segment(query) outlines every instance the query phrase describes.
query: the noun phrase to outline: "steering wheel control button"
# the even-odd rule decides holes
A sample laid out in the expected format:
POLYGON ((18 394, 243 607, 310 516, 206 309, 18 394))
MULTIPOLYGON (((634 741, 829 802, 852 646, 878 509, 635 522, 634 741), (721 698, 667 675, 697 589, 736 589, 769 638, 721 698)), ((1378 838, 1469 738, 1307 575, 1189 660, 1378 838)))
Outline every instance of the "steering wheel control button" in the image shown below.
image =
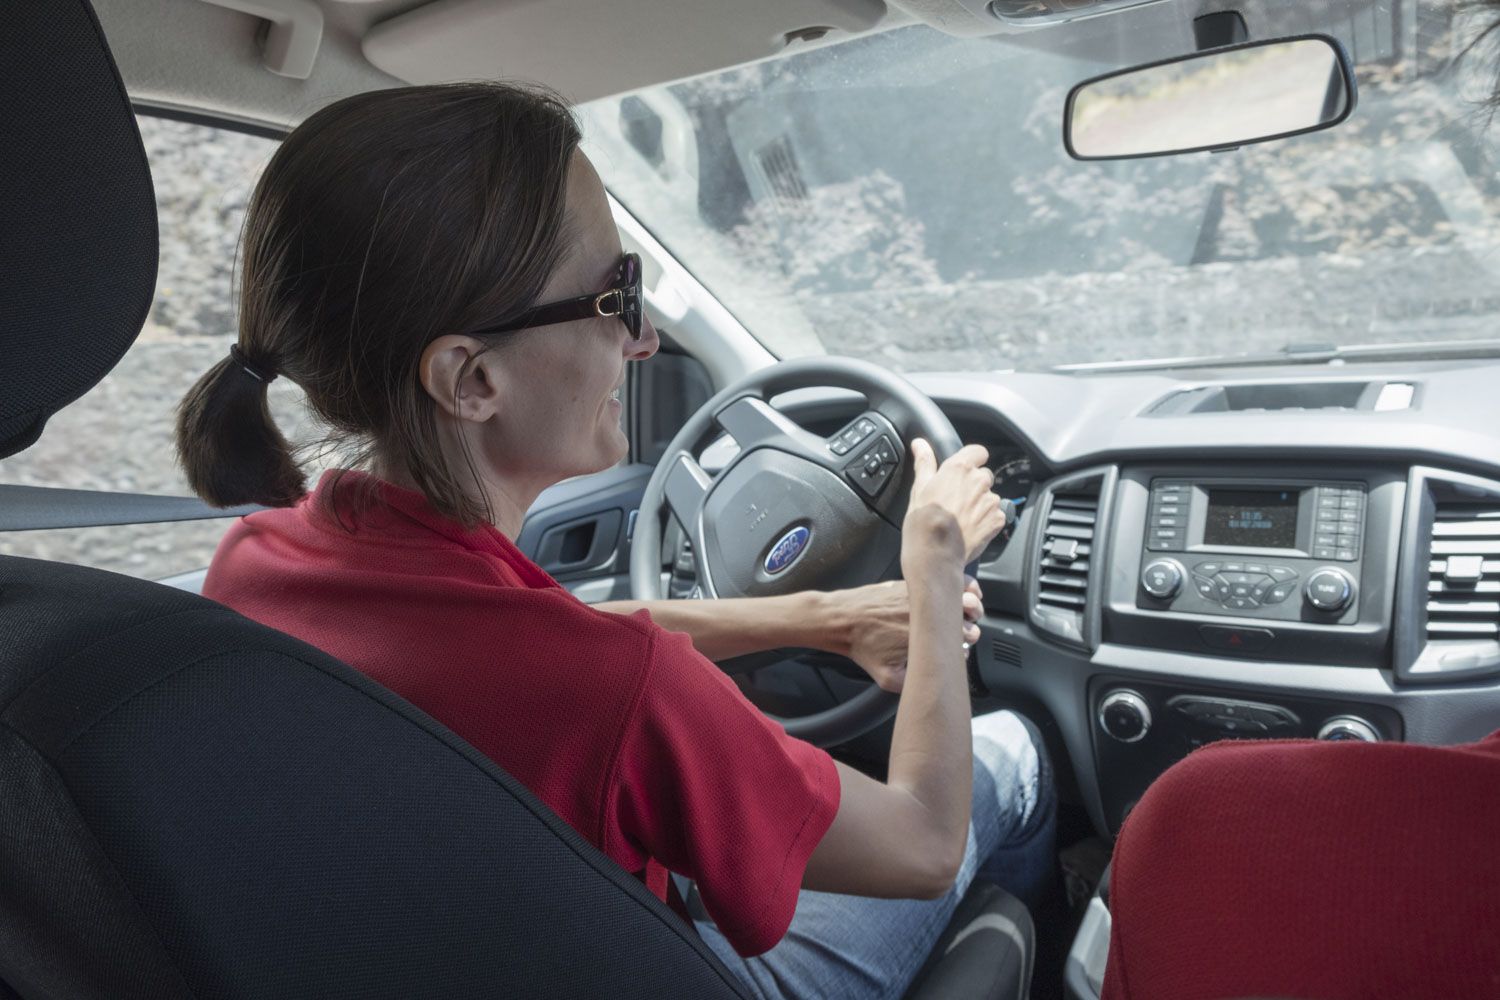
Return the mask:
POLYGON ((1239 653, 1249 653, 1261 651, 1269 647, 1275 638, 1275 633, 1267 629, 1208 625, 1204 625, 1199 628, 1200 636, 1205 645, 1214 650, 1239 653))
POLYGON ((1178 593, 1185 578, 1185 574, 1180 564, 1170 559, 1159 559, 1148 564, 1142 572, 1141 583, 1144 590, 1151 596, 1159 600, 1169 600, 1178 593))
POLYGON ((1353 580, 1345 571, 1335 568, 1323 568, 1315 572, 1308 580, 1304 591, 1307 604, 1316 610, 1331 614, 1341 612, 1352 603, 1355 593, 1355 585, 1353 580))
POLYGON ((845 472, 857 488, 867 496, 873 498, 878 496, 899 464, 899 458, 894 446, 887 437, 881 436, 845 467, 845 472))
POLYGON ((1329 720, 1321 727, 1317 735, 1318 740, 1339 741, 1381 742, 1381 736, 1370 723, 1356 716, 1340 716, 1329 720))
POLYGON ((867 417, 861 417, 827 440, 828 446, 833 454, 841 456, 847 454, 872 434, 877 429, 875 423, 867 417))
POLYGON ((1144 738, 1150 730, 1152 718, 1149 706, 1138 693, 1125 689, 1111 691, 1101 702, 1097 714, 1098 723, 1107 735, 1121 742, 1134 743, 1144 738))

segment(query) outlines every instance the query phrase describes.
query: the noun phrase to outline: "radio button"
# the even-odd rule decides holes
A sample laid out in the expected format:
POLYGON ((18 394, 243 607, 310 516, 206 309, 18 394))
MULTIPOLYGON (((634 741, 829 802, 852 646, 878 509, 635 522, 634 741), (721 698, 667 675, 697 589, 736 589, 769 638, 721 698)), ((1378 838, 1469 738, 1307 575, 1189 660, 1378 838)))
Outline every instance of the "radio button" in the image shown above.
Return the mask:
POLYGON ((1285 600, 1295 592, 1297 588, 1296 579, 1277 584, 1265 592, 1262 602, 1266 604, 1277 604, 1285 600))
POLYGON ((1313 554, 1314 558, 1326 560, 1336 559, 1336 548, 1332 546, 1316 546, 1313 550, 1313 554))
POLYGON ((1237 610, 1243 610, 1256 608, 1260 606, 1259 602, 1255 600, 1252 596, 1232 596, 1225 602, 1225 606, 1230 609, 1237 610))
POLYGON ((1287 567, 1277 566, 1270 566, 1267 572, 1275 581, 1279 582, 1295 581, 1298 575, 1295 571, 1287 567))
POLYGON ((1331 613, 1341 612, 1352 603, 1355 591, 1353 580, 1343 570, 1331 568, 1323 568, 1314 573, 1307 582, 1305 593, 1307 603, 1318 610, 1331 613))
POLYGON ((1172 559, 1158 559, 1146 566, 1142 573, 1141 583, 1144 590, 1153 597, 1162 600, 1168 600, 1177 594, 1183 581, 1182 567, 1172 559))
POLYGON ((1318 497, 1318 509, 1325 510, 1329 509, 1336 510, 1340 509, 1342 502, 1342 497, 1325 494, 1318 497))
POLYGON ((1338 546, 1340 536, 1336 533, 1320 533, 1315 536, 1314 545, 1320 547, 1338 546))
POLYGON ((1338 549, 1335 558, 1340 561, 1355 561, 1357 557, 1354 550, 1350 549, 1338 549))
POLYGON ((1194 585, 1199 594, 1206 599, 1213 601, 1218 601, 1218 586, 1214 580, 1200 576, 1195 575, 1193 579, 1194 585))
POLYGON ((1222 568, 1220 562, 1200 562, 1194 566, 1194 572, 1205 577, 1212 577, 1219 573, 1222 568))
POLYGON ((1267 568, 1265 565, 1256 563, 1245 563, 1244 573, 1262 575, 1267 574, 1267 568))
POLYGON ((1227 562, 1223 564, 1222 568, 1225 573, 1243 573, 1245 569, 1244 563, 1234 562, 1227 562))

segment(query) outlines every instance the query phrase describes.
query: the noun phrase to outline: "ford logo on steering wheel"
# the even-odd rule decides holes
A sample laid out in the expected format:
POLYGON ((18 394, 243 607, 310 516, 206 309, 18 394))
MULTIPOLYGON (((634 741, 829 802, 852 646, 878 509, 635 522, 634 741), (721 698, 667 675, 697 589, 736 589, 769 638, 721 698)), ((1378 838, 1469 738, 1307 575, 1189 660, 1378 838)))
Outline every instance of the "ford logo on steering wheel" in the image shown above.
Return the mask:
POLYGON ((799 526, 790 530, 774 544, 764 561, 764 569, 769 575, 774 575, 788 568, 806 549, 810 535, 809 529, 804 526, 799 526))

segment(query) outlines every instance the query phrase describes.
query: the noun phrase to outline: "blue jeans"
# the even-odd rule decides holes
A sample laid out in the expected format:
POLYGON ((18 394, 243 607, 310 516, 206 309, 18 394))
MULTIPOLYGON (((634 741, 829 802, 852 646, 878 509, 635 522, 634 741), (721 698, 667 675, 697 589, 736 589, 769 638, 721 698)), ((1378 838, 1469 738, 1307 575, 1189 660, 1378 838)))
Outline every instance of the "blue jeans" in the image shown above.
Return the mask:
POLYGON ((711 922, 695 923, 706 944, 743 982, 752 996, 770 1000, 823 997, 898 998, 906 992, 975 876, 1001 886, 1033 907, 1053 875, 1055 828, 1055 795, 1049 763, 1033 728, 1012 712, 1003 711, 973 718, 973 802, 966 854, 952 890, 937 900, 889 900, 802 890, 788 934, 770 951, 750 959, 740 958, 711 922))

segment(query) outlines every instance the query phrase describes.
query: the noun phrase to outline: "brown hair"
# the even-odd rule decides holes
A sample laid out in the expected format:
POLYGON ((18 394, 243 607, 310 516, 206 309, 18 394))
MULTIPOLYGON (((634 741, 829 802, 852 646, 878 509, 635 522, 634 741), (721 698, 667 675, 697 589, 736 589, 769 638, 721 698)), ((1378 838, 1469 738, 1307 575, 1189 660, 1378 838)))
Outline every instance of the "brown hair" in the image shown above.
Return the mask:
MULTIPOLYGON (((469 525, 491 514, 472 481, 449 468, 440 445, 437 406, 418 378, 421 353, 436 336, 506 322, 533 304, 565 252, 564 201, 569 162, 581 136, 562 98, 542 88, 493 83, 466 83, 402 88, 365 93, 338 101, 306 119, 277 149, 250 199, 242 240, 238 350, 253 369, 287 376, 305 391, 309 407, 331 428, 330 441, 355 446, 351 466, 378 460, 408 473, 437 510, 469 525)), ((178 407, 178 454, 193 490, 211 504, 290 506, 305 492, 305 477, 269 412, 266 384, 228 356, 202 376, 178 407)), ((483 338, 494 347, 512 334, 483 338)))

